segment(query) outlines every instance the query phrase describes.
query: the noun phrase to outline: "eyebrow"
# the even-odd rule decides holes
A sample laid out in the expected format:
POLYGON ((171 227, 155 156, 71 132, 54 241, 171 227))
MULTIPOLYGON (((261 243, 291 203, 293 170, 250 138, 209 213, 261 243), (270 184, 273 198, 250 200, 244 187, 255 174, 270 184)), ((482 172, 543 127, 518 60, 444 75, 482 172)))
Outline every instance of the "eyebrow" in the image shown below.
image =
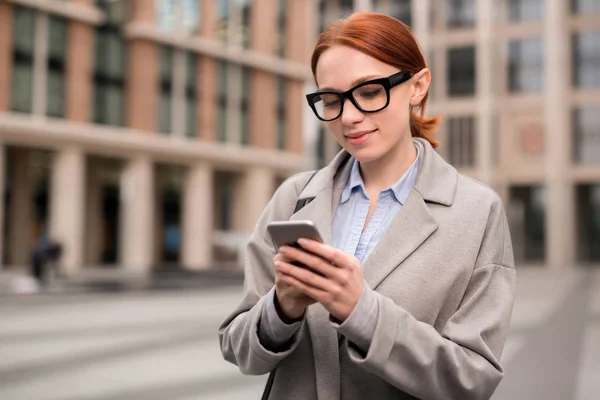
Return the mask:
MULTIPOLYGON (((381 78, 381 76, 379 75, 369 75, 357 79, 351 82, 350 88, 351 87, 353 87, 359 84, 367 81, 372 79, 381 78)), ((330 87, 324 87, 319 89, 320 90, 337 91, 337 89, 330 87)))

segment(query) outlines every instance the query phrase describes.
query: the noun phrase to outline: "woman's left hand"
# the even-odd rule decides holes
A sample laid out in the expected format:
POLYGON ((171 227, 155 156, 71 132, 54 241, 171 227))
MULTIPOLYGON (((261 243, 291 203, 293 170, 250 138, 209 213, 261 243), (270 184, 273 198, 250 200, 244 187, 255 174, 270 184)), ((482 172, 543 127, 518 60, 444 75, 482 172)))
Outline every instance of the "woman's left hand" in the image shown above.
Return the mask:
POLYGON ((287 258, 298 262, 309 268, 300 267, 287 263, 283 263, 277 267, 284 281, 300 290, 320 303, 328 310, 331 315, 341 321, 345 320, 352 312, 363 292, 364 284, 362 269, 357 258, 331 246, 307 239, 300 239, 298 242, 303 249, 298 249, 287 246, 280 247, 280 252, 287 258))

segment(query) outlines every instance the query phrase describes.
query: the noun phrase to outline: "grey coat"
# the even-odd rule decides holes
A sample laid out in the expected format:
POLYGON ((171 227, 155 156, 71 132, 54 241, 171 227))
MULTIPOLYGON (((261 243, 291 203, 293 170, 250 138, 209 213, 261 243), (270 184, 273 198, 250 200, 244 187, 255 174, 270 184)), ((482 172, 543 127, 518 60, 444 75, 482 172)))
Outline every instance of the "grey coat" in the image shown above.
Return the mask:
POLYGON ((243 374, 256 375, 267 374, 277 367, 271 398, 296 400, 313 399, 489 399, 503 376, 503 370, 499 362, 512 310, 515 287, 515 272, 512 247, 506 218, 499 196, 488 187, 460 174, 440 157, 426 140, 414 139, 423 156, 417 180, 405 204, 363 266, 365 282, 369 290, 375 290, 379 308, 377 324, 368 352, 364 353, 338 333, 327 312, 320 304, 310 306, 301 327, 282 352, 272 352, 261 344, 257 332, 265 295, 274 285, 273 257, 276 251, 265 229, 270 220, 309 219, 315 222, 326 243, 330 243, 332 220, 342 190, 350 171, 349 154, 341 151, 330 165, 319 171, 302 191, 310 173, 301 173, 284 182, 274 195, 257 224, 246 250, 244 296, 237 308, 228 316, 218 331, 223 358, 237 365, 243 374), (297 199, 316 197, 296 214, 292 215, 297 199))

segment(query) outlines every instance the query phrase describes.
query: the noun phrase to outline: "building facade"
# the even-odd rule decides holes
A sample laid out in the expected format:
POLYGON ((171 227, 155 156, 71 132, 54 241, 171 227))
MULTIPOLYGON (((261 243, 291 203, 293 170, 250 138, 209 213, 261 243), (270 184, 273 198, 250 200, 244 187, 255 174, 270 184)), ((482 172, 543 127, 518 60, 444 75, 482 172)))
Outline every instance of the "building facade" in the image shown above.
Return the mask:
MULTIPOLYGON (((330 0, 320 2, 321 16, 319 30, 330 21, 354 10, 371 10, 387 13, 408 24, 419 41, 433 75, 427 114, 442 116, 442 122, 438 133, 441 144, 438 152, 462 172, 491 186, 500 194, 507 210, 517 265, 538 264, 559 268, 600 263, 600 2, 596 0, 417 0, 330 0)), ((339 147, 321 126, 318 138, 321 150, 317 156, 322 163, 331 158, 339 147)))
POLYGON ((219 265, 238 264, 239 250, 277 186, 284 178, 313 166, 303 141, 306 129, 303 95, 310 76, 307 66, 316 31, 313 27, 316 1, 247 0, 0 0, 0 187, 4 196, 0 209, 0 262, 3 269, 23 269, 29 262, 32 247, 45 236, 62 243, 64 251, 60 267, 67 276, 91 267, 114 267, 142 273, 172 262, 193 270, 219 265))

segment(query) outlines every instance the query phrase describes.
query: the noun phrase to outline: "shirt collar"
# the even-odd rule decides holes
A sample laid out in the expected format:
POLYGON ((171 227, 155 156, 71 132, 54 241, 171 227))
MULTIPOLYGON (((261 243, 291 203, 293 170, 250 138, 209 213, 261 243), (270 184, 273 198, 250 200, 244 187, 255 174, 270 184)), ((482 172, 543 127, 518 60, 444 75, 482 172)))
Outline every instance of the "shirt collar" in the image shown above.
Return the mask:
MULTIPOLYGON (((418 155, 401 178, 389 188, 383 191, 391 190, 397 202, 403 205, 406 201, 415 182, 417 177, 419 167, 420 155, 420 151, 418 146, 415 146, 418 155)), ((340 202, 344 203, 348 201, 354 189, 359 188, 366 194, 363 181, 360 172, 359 162, 353 157, 350 175, 341 195, 340 202)))

